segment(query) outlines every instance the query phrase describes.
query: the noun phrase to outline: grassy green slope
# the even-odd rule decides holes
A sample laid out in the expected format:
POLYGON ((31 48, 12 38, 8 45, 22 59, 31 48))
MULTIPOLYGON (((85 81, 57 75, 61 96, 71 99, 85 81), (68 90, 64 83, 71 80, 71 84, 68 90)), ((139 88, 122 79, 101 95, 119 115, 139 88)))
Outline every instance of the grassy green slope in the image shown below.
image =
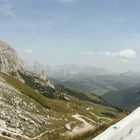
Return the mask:
POLYGON ((44 83, 46 82, 41 80, 43 79, 40 79, 35 76, 36 75, 31 74, 31 75, 23 73, 20 72, 21 77, 23 78, 26 84, 35 90, 39 91, 41 94, 49 98, 54 99, 59 99, 63 100, 64 94, 67 95, 68 95, 78 98, 80 100, 87 101, 99 104, 104 104, 104 105, 106 104, 99 96, 92 94, 88 92, 81 92, 81 91, 68 88, 64 87, 64 86, 59 84, 55 84, 55 88, 57 89, 52 89, 49 87, 47 87, 40 83, 43 82, 44 83), (37 79, 42 82, 38 83, 34 82, 37 81, 34 79, 37 79))
MULTIPOLYGON (((8 83, 17 89, 22 93, 32 98, 38 102, 43 106, 47 108, 56 110, 57 111, 56 107, 53 105, 56 105, 58 109, 59 108, 60 108, 64 106, 65 104, 66 106, 65 102, 63 102, 59 100, 52 100, 48 98, 47 98, 39 93, 40 92, 35 91, 30 87, 27 85, 23 83, 17 79, 9 75, 3 74, 5 73, 0 73, 0 76, 4 78, 6 81, 8 83)), ((67 109, 66 112, 68 112, 67 109)))
POLYGON ((118 107, 128 111, 132 111, 138 107, 140 106, 140 87, 138 86, 135 87, 119 91, 114 92, 114 91, 107 93, 106 94, 102 96, 102 98, 111 104, 118 107))

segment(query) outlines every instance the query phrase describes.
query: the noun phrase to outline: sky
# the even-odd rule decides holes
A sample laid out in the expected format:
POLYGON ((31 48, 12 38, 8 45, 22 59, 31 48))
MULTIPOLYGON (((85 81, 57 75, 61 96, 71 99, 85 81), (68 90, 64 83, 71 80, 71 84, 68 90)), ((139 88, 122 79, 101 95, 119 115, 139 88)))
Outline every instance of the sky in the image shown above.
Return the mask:
POLYGON ((131 70, 140 72, 139 66, 140 64, 140 9, 140 0, 0 0, 0 38, 5 41, 9 44, 16 49, 20 56, 26 61, 38 61, 44 64, 58 65, 67 64, 90 65, 101 68, 105 68, 109 70, 122 72, 131 70))

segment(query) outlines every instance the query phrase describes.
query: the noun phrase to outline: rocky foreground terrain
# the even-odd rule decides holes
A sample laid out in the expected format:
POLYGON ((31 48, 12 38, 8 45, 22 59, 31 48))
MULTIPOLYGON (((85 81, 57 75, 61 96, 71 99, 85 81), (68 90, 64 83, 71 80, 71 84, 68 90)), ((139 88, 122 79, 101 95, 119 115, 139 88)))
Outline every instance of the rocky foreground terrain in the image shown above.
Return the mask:
POLYGON ((45 132, 46 130, 47 132, 47 127, 49 123, 50 120, 49 115, 49 110, 40 105, 40 104, 31 98, 21 93, 21 92, 14 88, 10 85, 2 78, 0 78, 0 110, 1 108, 0 117, 0 133, 5 136, 16 138, 25 139, 30 139, 31 135, 33 139, 36 139, 40 134, 45 132))

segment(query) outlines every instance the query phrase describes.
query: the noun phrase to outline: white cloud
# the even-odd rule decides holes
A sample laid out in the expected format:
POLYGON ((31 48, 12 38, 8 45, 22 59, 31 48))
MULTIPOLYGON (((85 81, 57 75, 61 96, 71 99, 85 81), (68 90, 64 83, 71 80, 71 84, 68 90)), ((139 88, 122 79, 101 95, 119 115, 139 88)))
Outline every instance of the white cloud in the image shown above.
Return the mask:
POLYGON ((87 51, 89 52, 85 52, 81 55, 89 56, 92 56, 94 53, 91 51, 87 51))
POLYGON ((0 13, 4 15, 5 16, 15 17, 15 9, 14 11, 13 6, 7 3, 8 4, 4 4, 0 6, 0 13))
POLYGON ((33 52, 33 50, 31 49, 25 49, 24 51, 27 53, 32 54, 33 52))
POLYGON ((100 52, 100 54, 108 56, 113 56, 118 57, 124 59, 131 59, 136 57, 136 52, 132 49, 125 49, 123 50, 122 50, 118 52, 113 52, 113 53, 108 51, 104 52, 100 52))

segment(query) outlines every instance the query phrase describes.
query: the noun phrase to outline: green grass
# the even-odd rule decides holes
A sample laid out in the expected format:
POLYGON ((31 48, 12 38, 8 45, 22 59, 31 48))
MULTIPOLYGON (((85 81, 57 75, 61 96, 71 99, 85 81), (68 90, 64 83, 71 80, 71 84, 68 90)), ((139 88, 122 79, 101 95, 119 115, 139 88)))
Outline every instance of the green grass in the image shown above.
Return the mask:
POLYGON ((12 86, 19 90, 22 93, 30 97, 35 100, 39 103, 46 108, 52 109, 59 112, 63 109, 64 112, 69 113, 69 110, 67 110, 64 108, 67 104, 68 103, 60 100, 58 100, 50 99, 42 95, 38 92, 35 91, 30 87, 17 79, 9 75, 3 74, 5 73, 0 73, 0 77, 1 75, 6 81, 8 83, 12 86))
POLYGON ((0 136, 0 140, 10 140, 10 138, 8 138, 0 136))

